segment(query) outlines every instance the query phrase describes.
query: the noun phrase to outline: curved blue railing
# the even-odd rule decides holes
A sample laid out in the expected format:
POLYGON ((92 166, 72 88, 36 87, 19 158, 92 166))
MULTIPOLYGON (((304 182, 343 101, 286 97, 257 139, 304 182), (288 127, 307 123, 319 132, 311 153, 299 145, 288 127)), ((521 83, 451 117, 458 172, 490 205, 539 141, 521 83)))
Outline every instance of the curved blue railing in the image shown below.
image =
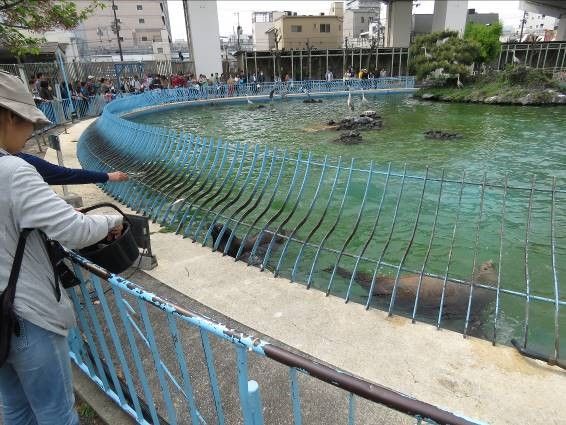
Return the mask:
MULTIPOLYGON (((124 119, 123 115, 153 107, 223 97, 222 89, 212 85, 203 90, 178 89, 150 92, 115 100, 106 106, 102 115, 81 137, 77 153, 84 168, 108 171, 122 169, 133 177, 127 182, 103 187, 116 199, 182 236, 273 273, 341 297, 418 320, 506 343, 514 336, 538 346, 547 346, 551 360, 560 358, 560 337, 566 301, 561 295, 559 276, 562 251, 557 223, 564 218, 563 189, 549 188, 509 186, 508 182, 468 181, 464 172, 460 179, 450 179, 428 170, 422 175, 360 161, 326 157, 317 159, 311 154, 233 143, 189 133, 144 125, 124 119), (524 240, 506 240, 509 226, 523 228, 524 240)), ((415 83, 411 77, 352 81, 275 83, 243 86, 238 94, 268 95, 274 89, 277 102, 286 94, 371 89, 403 91, 415 83)))

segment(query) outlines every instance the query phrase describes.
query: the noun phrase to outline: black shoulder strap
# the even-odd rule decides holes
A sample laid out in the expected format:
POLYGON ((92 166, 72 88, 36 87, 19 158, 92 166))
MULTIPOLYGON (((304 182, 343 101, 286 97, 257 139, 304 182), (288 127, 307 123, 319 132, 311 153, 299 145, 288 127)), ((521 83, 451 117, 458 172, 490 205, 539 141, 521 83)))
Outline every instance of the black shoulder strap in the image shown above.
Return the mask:
POLYGON ((51 241, 47 237, 47 236, 44 232, 40 231, 40 235, 42 239, 50 261, 53 271, 54 275, 54 279, 56 298, 59 303, 61 296, 61 291, 59 283, 59 276, 57 272, 57 261, 56 254, 54 251, 54 247, 51 241))
POLYGON ((20 234, 15 254, 11 271, 9 278, 8 284, 3 294, 3 303, 2 308, 7 309, 13 304, 16 290, 16 286, 19 276, 25 248, 27 237, 33 229, 23 229, 20 234))

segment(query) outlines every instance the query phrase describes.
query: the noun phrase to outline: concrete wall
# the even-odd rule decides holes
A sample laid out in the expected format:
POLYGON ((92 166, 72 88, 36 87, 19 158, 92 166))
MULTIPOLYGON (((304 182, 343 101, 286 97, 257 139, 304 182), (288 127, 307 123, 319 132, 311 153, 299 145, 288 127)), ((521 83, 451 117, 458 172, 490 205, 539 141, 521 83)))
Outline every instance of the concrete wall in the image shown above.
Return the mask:
POLYGON ((221 73, 222 71, 217 4, 215 1, 192 0, 188 1, 184 0, 185 14, 188 19, 187 25, 189 29, 190 37, 190 47, 192 51, 196 74, 202 74, 209 75, 216 72, 221 73))
POLYGON ((478 23, 486 25, 487 24, 497 23, 499 20, 499 13, 468 13, 466 23, 478 23))
MULTIPOLYGON (((413 25, 412 30, 414 35, 417 36, 427 34, 432 32, 433 22, 433 14, 414 14, 413 17, 413 25)), ((473 13, 467 15, 467 19, 466 23, 471 22, 477 23, 486 24, 494 23, 499 21, 499 15, 496 13, 487 13, 485 14, 473 13)))
POLYGON ((399 0, 388 5, 387 12, 388 16, 387 17, 388 26, 386 38, 386 47, 408 47, 410 43, 410 39, 412 20, 412 1, 399 0))
POLYGON ((344 3, 342 2, 336 1, 331 3, 330 14, 338 17, 343 18, 344 16, 344 3))
POLYGON ((339 18, 335 16, 326 15, 324 16, 284 16, 274 22, 274 27, 277 28, 282 36, 279 46, 280 49, 305 49, 307 41, 315 48, 319 49, 334 48, 339 48, 342 44, 342 23, 339 18), (330 32, 320 32, 322 24, 330 25, 330 32), (301 32, 291 32, 292 27, 300 27, 301 32))
POLYGON ((463 34, 465 27, 467 17, 468 5, 468 0, 435 0, 432 32, 450 30, 458 31, 461 34, 463 34))
POLYGON ((557 31, 556 37, 556 41, 566 41, 566 14, 565 14, 560 18, 559 25, 557 31))

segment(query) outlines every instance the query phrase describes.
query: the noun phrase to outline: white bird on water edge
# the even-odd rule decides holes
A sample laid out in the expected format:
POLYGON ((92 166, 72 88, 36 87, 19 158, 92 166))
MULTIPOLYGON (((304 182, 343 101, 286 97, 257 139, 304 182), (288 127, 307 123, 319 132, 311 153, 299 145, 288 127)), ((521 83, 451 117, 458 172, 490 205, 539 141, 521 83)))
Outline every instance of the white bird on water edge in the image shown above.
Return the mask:
POLYGON ((362 104, 368 104, 369 102, 365 97, 364 90, 362 90, 362 101, 361 99, 362 104))
POLYGON ((252 105, 254 104, 250 99, 248 95, 247 96, 246 94, 247 104, 252 105))
POLYGON ((347 102, 347 107, 352 111, 354 111, 354 106, 352 102, 351 93, 350 89, 349 92, 347 102))

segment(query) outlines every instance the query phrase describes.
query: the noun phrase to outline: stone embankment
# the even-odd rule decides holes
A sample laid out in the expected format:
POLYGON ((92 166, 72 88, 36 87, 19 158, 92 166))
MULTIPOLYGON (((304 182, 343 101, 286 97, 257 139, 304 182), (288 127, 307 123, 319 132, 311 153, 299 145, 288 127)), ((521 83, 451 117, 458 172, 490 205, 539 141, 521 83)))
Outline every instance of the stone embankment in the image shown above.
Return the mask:
POLYGON ((419 90, 414 96, 420 99, 426 100, 452 102, 469 103, 499 104, 508 105, 566 105, 566 93, 560 91, 555 89, 548 89, 536 90, 510 87, 503 89, 496 93, 490 93, 486 94, 481 87, 475 87, 472 89, 450 89, 446 88, 424 89, 419 90))

